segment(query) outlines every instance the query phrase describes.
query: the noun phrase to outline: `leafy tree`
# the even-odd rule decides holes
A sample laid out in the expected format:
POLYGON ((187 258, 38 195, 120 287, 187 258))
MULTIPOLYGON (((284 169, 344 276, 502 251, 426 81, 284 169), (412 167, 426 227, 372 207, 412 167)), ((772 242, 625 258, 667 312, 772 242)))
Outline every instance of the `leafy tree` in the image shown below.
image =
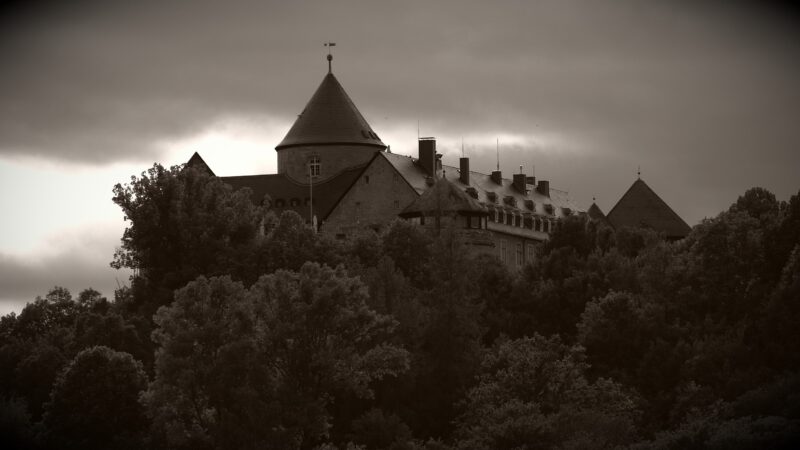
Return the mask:
POLYGON ((581 347, 567 347, 556 336, 549 339, 536 335, 530 338, 499 342, 485 358, 479 384, 468 392, 466 403, 466 411, 458 420, 458 448, 469 449, 498 448, 609 448, 630 442, 634 436, 637 413, 635 399, 620 385, 608 379, 599 379, 593 383, 588 382, 584 374, 587 367, 581 347))
POLYGON ((399 270, 417 287, 427 287, 431 281, 429 274, 425 271, 431 256, 431 249, 432 237, 422 229, 406 221, 398 219, 391 223, 382 237, 384 253, 393 260, 399 270))
POLYGON ((249 290, 228 278, 198 279, 177 292, 173 305, 161 308, 155 318, 159 328, 153 334, 159 346, 156 361, 156 378, 143 398, 158 432, 171 446, 201 448, 261 448, 265 446, 285 448, 307 448, 328 435, 331 418, 327 408, 334 399, 348 393, 365 398, 372 397, 371 382, 407 370, 407 352, 386 342, 395 325, 389 317, 377 314, 366 306, 366 291, 358 279, 347 277, 343 272, 307 262, 298 273, 281 270, 261 277, 249 290))
POLYGON ((578 326, 578 342, 586 349, 588 361, 591 365, 593 372, 606 377, 611 377, 618 380, 630 382, 650 340, 648 326, 649 318, 644 310, 641 298, 626 292, 612 292, 604 297, 588 303, 578 326))
POLYGON ((121 208, 130 224, 123 233, 121 246, 115 254, 112 267, 127 267, 139 272, 139 277, 134 279, 134 291, 138 300, 156 306, 171 301, 172 291, 200 275, 214 275, 230 273, 238 278, 246 277, 249 273, 263 215, 262 209, 252 203, 248 189, 235 191, 221 180, 203 171, 192 168, 176 166, 167 169, 156 163, 152 168, 131 180, 128 185, 117 184, 113 190, 113 201, 121 208))
POLYGON ((67 367, 55 383, 43 418, 46 440, 54 447, 69 449, 141 448, 147 423, 143 408, 138 401, 139 393, 147 387, 147 379, 140 363, 127 353, 117 352, 105 347, 99 346, 81 351, 67 367))

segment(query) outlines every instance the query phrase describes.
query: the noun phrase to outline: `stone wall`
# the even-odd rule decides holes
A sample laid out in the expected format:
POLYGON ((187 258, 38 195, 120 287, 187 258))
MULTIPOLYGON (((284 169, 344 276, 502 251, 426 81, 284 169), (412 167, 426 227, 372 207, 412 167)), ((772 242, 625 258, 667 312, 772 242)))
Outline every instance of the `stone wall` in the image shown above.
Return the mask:
POLYGON ((312 156, 318 156, 320 160, 320 174, 315 179, 315 183, 322 182, 349 168, 365 164, 371 159, 376 152, 380 151, 378 147, 351 145, 327 145, 323 146, 306 146, 294 147, 278 150, 278 173, 284 173, 298 182, 307 183, 309 171, 308 163, 312 156))
POLYGON ((321 229, 322 232, 342 237, 353 234, 354 230, 366 228, 380 230, 397 217, 402 210, 417 198, 417 193, 404 179, 385 158, 379 156, 368 166, 353 186, 345 195, 326 220, 321 229))

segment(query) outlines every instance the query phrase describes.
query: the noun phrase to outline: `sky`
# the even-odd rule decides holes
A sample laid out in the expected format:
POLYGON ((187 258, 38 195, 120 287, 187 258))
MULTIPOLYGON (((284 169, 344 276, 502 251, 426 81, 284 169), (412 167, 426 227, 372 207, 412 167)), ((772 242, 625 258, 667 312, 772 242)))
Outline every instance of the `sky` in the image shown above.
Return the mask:
POLYGON ((455 165, 463 149, 474 170, 489 172, 495 168, 498 139, 501 169, 506 175, 522 170, 567 191, 586 209, 593 200, 607 213, 641 172, 641 176, 690 226, 720 213, 749 187, 761 186, 785 201, 800 189, 800 45, 797 9, 775 2, 602 0, 506 1, 317 1, 75 1, 69 2, 0 2, 0 315, 15 310, 59 284, 76 293, 91 286, 112 298, 114 289, 127 284, 130 273, 108 267, 126 224, 119 208, 111 202, 111 188, 156 164, 182 164, 197 150, 219 176, 276 172, 276 146, 328 71, 323 42, 335 42, 332 70, 377 134, 397 153, 416 156, 416 135, 435 136, 445 163, 455 165))

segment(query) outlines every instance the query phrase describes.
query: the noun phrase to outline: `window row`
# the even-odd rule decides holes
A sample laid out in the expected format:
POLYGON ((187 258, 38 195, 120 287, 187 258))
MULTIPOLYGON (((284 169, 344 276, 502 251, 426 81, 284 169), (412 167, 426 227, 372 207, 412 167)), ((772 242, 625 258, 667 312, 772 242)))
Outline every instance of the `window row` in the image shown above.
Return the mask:
POLYGON ((528 215, 524 216, 519 214, 515 214, 496 209, 494 210, 490 210, 489 216, 489 220, 493 222, 526 229, 535 231, 548 232, 548 233, 552 231, 554 227, 554 222, 549 219, 536 217, 528 215))

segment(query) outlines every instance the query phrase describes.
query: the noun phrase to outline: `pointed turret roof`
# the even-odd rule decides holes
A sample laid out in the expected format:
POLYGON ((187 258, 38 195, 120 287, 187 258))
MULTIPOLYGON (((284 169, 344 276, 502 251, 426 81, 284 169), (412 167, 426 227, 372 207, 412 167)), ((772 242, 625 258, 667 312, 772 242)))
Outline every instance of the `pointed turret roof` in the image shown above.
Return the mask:
POLYGON ((594 201, 587 211, 587 214, 590 219, 596 221, 605 221, 607 220, 606 216, 599 207, 594 201))
POLYGON ((371 128, 333 74, 328 73, 308 103, 276 150, 297 146, 316 145, 329 145, 336 144, 373 146, 382 149, 387 148, 371 128))
POLYGON ((646 227, 665 234, 668 239, 684 238, 691 230, 687 223, 671 209, 640 177, 633 184, 607 215, 607 219, 615 228, 628 227, 646 227))
POLYGON ((428 216, 447 213, 458 213, 464 215, 488 215, 488 211, 479 202, 468 195, 453 183, 444 178, 436 179, 435 184, 423 193, 402 211, 399 215, 406 218, 409 217, 428 216))
POLYGON ((213 172, 208 165, 199 154, 198 152, 195 152, 186 164, 186 167, 190 167, 204 171, 210 175, 215 176, 214 172, 213 172))

